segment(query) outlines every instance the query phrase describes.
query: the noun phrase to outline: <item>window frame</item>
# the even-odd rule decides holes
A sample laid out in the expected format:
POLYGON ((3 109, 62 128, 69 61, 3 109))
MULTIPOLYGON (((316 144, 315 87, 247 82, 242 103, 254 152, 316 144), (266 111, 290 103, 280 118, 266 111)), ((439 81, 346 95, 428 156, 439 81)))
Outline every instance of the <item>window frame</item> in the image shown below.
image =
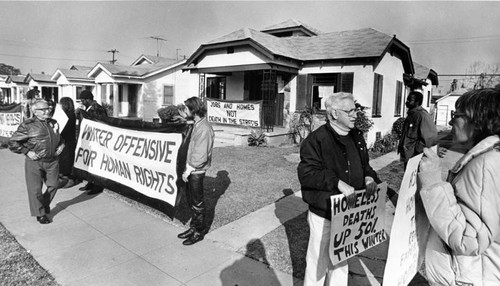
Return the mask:
POLYGON ((397 117, 401 117, 402 104, 403 94, 403 83, 402 81, 396 80, 396 86, 395 103, 394 116, 397 117))
POLYGON ((162 105, 166 106, 173 105, 175 102, 175 92, 174 85, 168 84, 164 84, 163 87, 162 101, 162 105), (171 92, 171 96, 166 93, 167 88, 170 88, 171 92), (167 100, 170 96, 171 98, 171 103, 167 102, 167 100))
POLYGON ((383 75, 374 72, 373 98, 372 103, 372 118, 378 117, 382 117, 382 106, 383 84, 383 75))

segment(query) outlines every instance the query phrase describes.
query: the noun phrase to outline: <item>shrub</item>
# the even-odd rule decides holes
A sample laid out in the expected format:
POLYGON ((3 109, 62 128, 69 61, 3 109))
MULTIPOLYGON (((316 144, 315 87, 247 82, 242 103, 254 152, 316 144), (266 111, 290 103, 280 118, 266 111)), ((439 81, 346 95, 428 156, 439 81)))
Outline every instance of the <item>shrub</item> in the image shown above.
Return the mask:
POLYGON ((394 133, 389 133, 387 134, 375 141, 371 149, 372 152, 383 153, 387 153, 397 149, 398 143, 398 138, 396 134, 394 133))
POLYGON ((362 106, 362 105, 356 102, 355 103, 357 117, 355 123, 355 127, 361 131, 366 134, 369 130, 373 127, 374 123, 366 114, 366 110, 371 109, 368 107, 362 106))
POLYGON ((397 139, 400 139, 402 135, 405 118, 401 117, 400 117, 393 123, 392 130, 391 132, 397 136, 397 139))
POLYGON ((316 113, 316 108, 312 107, 306 106, 303 111, 298 114, 294 114, 294 115, 290 123, 290 131, 293 135, 295 143, 301 143, 314 128, 314 118, 313 118, 316 113), (298 141, 297 139, 298 136, 298 141))
POLYGON ((168 105, 170 106, 163 107, 157 110, 158 116, 161 118, 162 122, 176 123, 181 122, 186 120, 180 115, 179 109, 180 111, 180 106, 178 105, 168 105))
POLYGON ((254 131, 256 130, 252 130, 250 135, 247 140, 248 144, 248 146, 263 147, 267 146, 266 137, 266 135, 260 130, 254 131))
POLYGON ((106 103, 102 103, 102 107, 105 109, 108 116, 113 116, 113 105, 106 103))

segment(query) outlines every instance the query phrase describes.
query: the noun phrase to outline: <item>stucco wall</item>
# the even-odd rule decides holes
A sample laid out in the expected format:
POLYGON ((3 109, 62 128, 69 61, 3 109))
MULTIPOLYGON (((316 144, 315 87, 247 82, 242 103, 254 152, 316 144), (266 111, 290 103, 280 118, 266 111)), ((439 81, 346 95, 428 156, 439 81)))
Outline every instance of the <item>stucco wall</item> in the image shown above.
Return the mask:
POLYGON ((225 49, 218 50, 208 51, 202 59, 201 58, 196 67, 201 68, 213 67, 226 66, 231 66, 253 64, 262 64, 266 62, 259 54, 255 53, 255 50, 251 49, 248 47, 234 47, 234 53, 228 54, 225 49))

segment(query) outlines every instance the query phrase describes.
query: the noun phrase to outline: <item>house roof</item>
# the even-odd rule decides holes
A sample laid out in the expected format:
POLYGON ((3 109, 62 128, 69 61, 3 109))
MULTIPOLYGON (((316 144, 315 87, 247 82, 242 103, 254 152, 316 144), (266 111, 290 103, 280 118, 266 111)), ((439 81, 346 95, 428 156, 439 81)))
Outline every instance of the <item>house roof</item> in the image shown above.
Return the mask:
POLYGON ((72 65, 70 68, 70 70, 76 70, 85 71, 87 72, 91 70, 92 68, 93 67, 86 66, 76 65, 72 65))
POLYGON ((243 28, 209 42, 200 46, 196 52, 188 59, 188 66, 206 50, 215 47, 240 45, 246 42, 258 46, 264 53, 267 52, 276 55, 286 57, 300 61, 334 60, 364 58, 377 58, 382 56, 389 48, 400 52, 405 55, 402 57, 406 73, 413 74, 413 66, 410 53, 409 48, 396 38, 380 32, 371 28, 328 33, 323 33, 316 36, 304 37, 278 37, 248 28, 243 28))
POLYGON ((52 75, 51 79, 53 80, 57 80, 61 75, 63 75, 69 80, 93 81, 93 79, 88 77, 87 75, 90 70, 86 70, 66 69, 59 69, 52 75))
POLYGON ((450 92, 447 94, 443 96, 438 99, 436 99, 436 102, 439 102, 449 97, 459 97, 465 93, 469 91, 469 89, 464 88, 460 88, 454 91, 450 92))
POLYGON ((25 82, 26 76, 24 75, 10 75, 6 80, 7 83, 13 82, 16 83, 27 83, 25 82))
POLYGON ((117 65, 109 63, 98 63, 88 74, 88 76, 95 77, 100 70, 103 70, 108 73, 112 76, 116 76, 118 77, 122 76, 126 77, 143 78, 154 75, 161 72, 175 67, 184 64, 186 60, 183 59, 172 64, 165 64, 161 63, 155 64, 143 64, 135 66, 127 66, 117 65))
POLYGON ((439 85, 437 73, 433 70, 427 67, 416 62, 413 62, 414 68, 415 68, 415 72, 414 77, 418 79, 423 80, 430 79, 433 86, 434 85, 439 85))
POLYGON ((26 81, 28 81, 31 79, 38 82, 46 82, 55 83, 55 81, 51 79, 52 76, 48 74, 31 74, 31 73, 26 76, 26 81))
POLYGON ((285 21, 268 27, 260 31, 262 32, 273 33, 273 32, 286 31, 294 29, 299 29, 305 32, 310 32, 307 34, 312 35, 317 35, 322 33, 322 32, 299 21, 294 19, 289 19, 285 21), (305 29, 306 31, 303 30, 305 29))
POLYGON ((132 66, 143 64, 145 63, 150 64, 165 64, 170 65, 175 63, 179 61, 175 59, 174 59, 157 56, 148 55, 142 54, 138 59, 134 61, 131 65, 132 66))

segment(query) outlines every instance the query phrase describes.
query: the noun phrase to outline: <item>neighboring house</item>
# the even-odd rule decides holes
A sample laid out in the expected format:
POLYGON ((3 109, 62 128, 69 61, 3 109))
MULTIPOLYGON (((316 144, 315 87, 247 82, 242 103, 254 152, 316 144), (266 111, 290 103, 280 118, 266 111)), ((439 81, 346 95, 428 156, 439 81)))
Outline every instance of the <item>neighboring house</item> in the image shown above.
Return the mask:
POLYGON ((89 90, 95 94, 95 86, 94 79, 87 76, 88 72, 92 69, 90 67, 83 69, 76 69, 72 66, 73 69, 57 69, 55 73, 52 75, 51 79, 57 82, 59 98, 64 97, 70 97, 76 103, 79 99, 80 93, 84 90, 89 90))
POLYGON ((247 28, 241 29, 202 45, 188 58, 186 69, 200 76, 200 96, 212 98, 241 101, 250 100, 263 100, 263 127, 269 130, 276 126, 287 127, 287 114, 302 111, 306 107, 314 106, 324 113, 323 95, 335 92, 352 92, 357 102, 370 108, 368 112, 374 122, 374 126, 367 136, 368 144, 374 143, 376 137, 390 132, 394 121, 401 116, 404 105, 403 95, 404 89, 404 74, 411 75, 415 73, 409 48, 398 39, 370 28, 340 32, 322 33, 295 20, 290 20, 259 31, 247 28))
POLYGON ((89 77, 95 78, 96 90, 95 96, 102 102, 108 103, 113 105, 113 116, 118 117, 142 118, 144 120, 151 121, 158 117, 157 110, 163 106, 181 103, 188 98, 197 95, 198 85, 198 76, 182 71, 185 66, 186 60, 178 61, 174 59, 169 59, 142 55, 130 66, 115 65, 107 63, 98 63, 88 74, 89 77))
MULTIPOLYGON (((405 84, 409 90, 417 90, 423 93, 423 100, 422 105, 428 112, 433 113, 434 111, 433 105, 430 103, 432 102, 433 88, 439 86, 438 74, 433 70, 416 62, 413 62, 415 73, 413 77, 405 75, 405 84)), ((407 115, 405 111, 404 116, 407 115)), ((406 93, 405 95, 405 101, 406 99, 406 93)))
POLYGON ((6 82, 10 88, 10 92, 11 96, 13 102, 21 103, 25 98, 26 93, 29 89, 28 83, 26 81, 25 83, 26 76, 24 75, 10 75, 6 80, 6 82))
POLYGON ((51 100, 55 102, 59 102, 58 87, 56 81, 51 79, 52 76, 47 74, 31 74, 31 73, 26 76, 25 81, 31 89, 37 89, 40 91, 40 95, 43 99, 47 100, 51 100))
POLYGON ((443 96, 436 100, 435 107, 436 105, 436 114, 435 121, 437 126, 450 127, 449 122, 451 119, 451 113, 455 111, 455 103, 458 98, 463 94, 469 90, 462 88, 459 89, 451 92, 444 96, 443 96))
POLYGON ((10 103, 12 102, 11 91, 9 86, 6 82, 8 75, 0 75, 0 103, 10 103))

